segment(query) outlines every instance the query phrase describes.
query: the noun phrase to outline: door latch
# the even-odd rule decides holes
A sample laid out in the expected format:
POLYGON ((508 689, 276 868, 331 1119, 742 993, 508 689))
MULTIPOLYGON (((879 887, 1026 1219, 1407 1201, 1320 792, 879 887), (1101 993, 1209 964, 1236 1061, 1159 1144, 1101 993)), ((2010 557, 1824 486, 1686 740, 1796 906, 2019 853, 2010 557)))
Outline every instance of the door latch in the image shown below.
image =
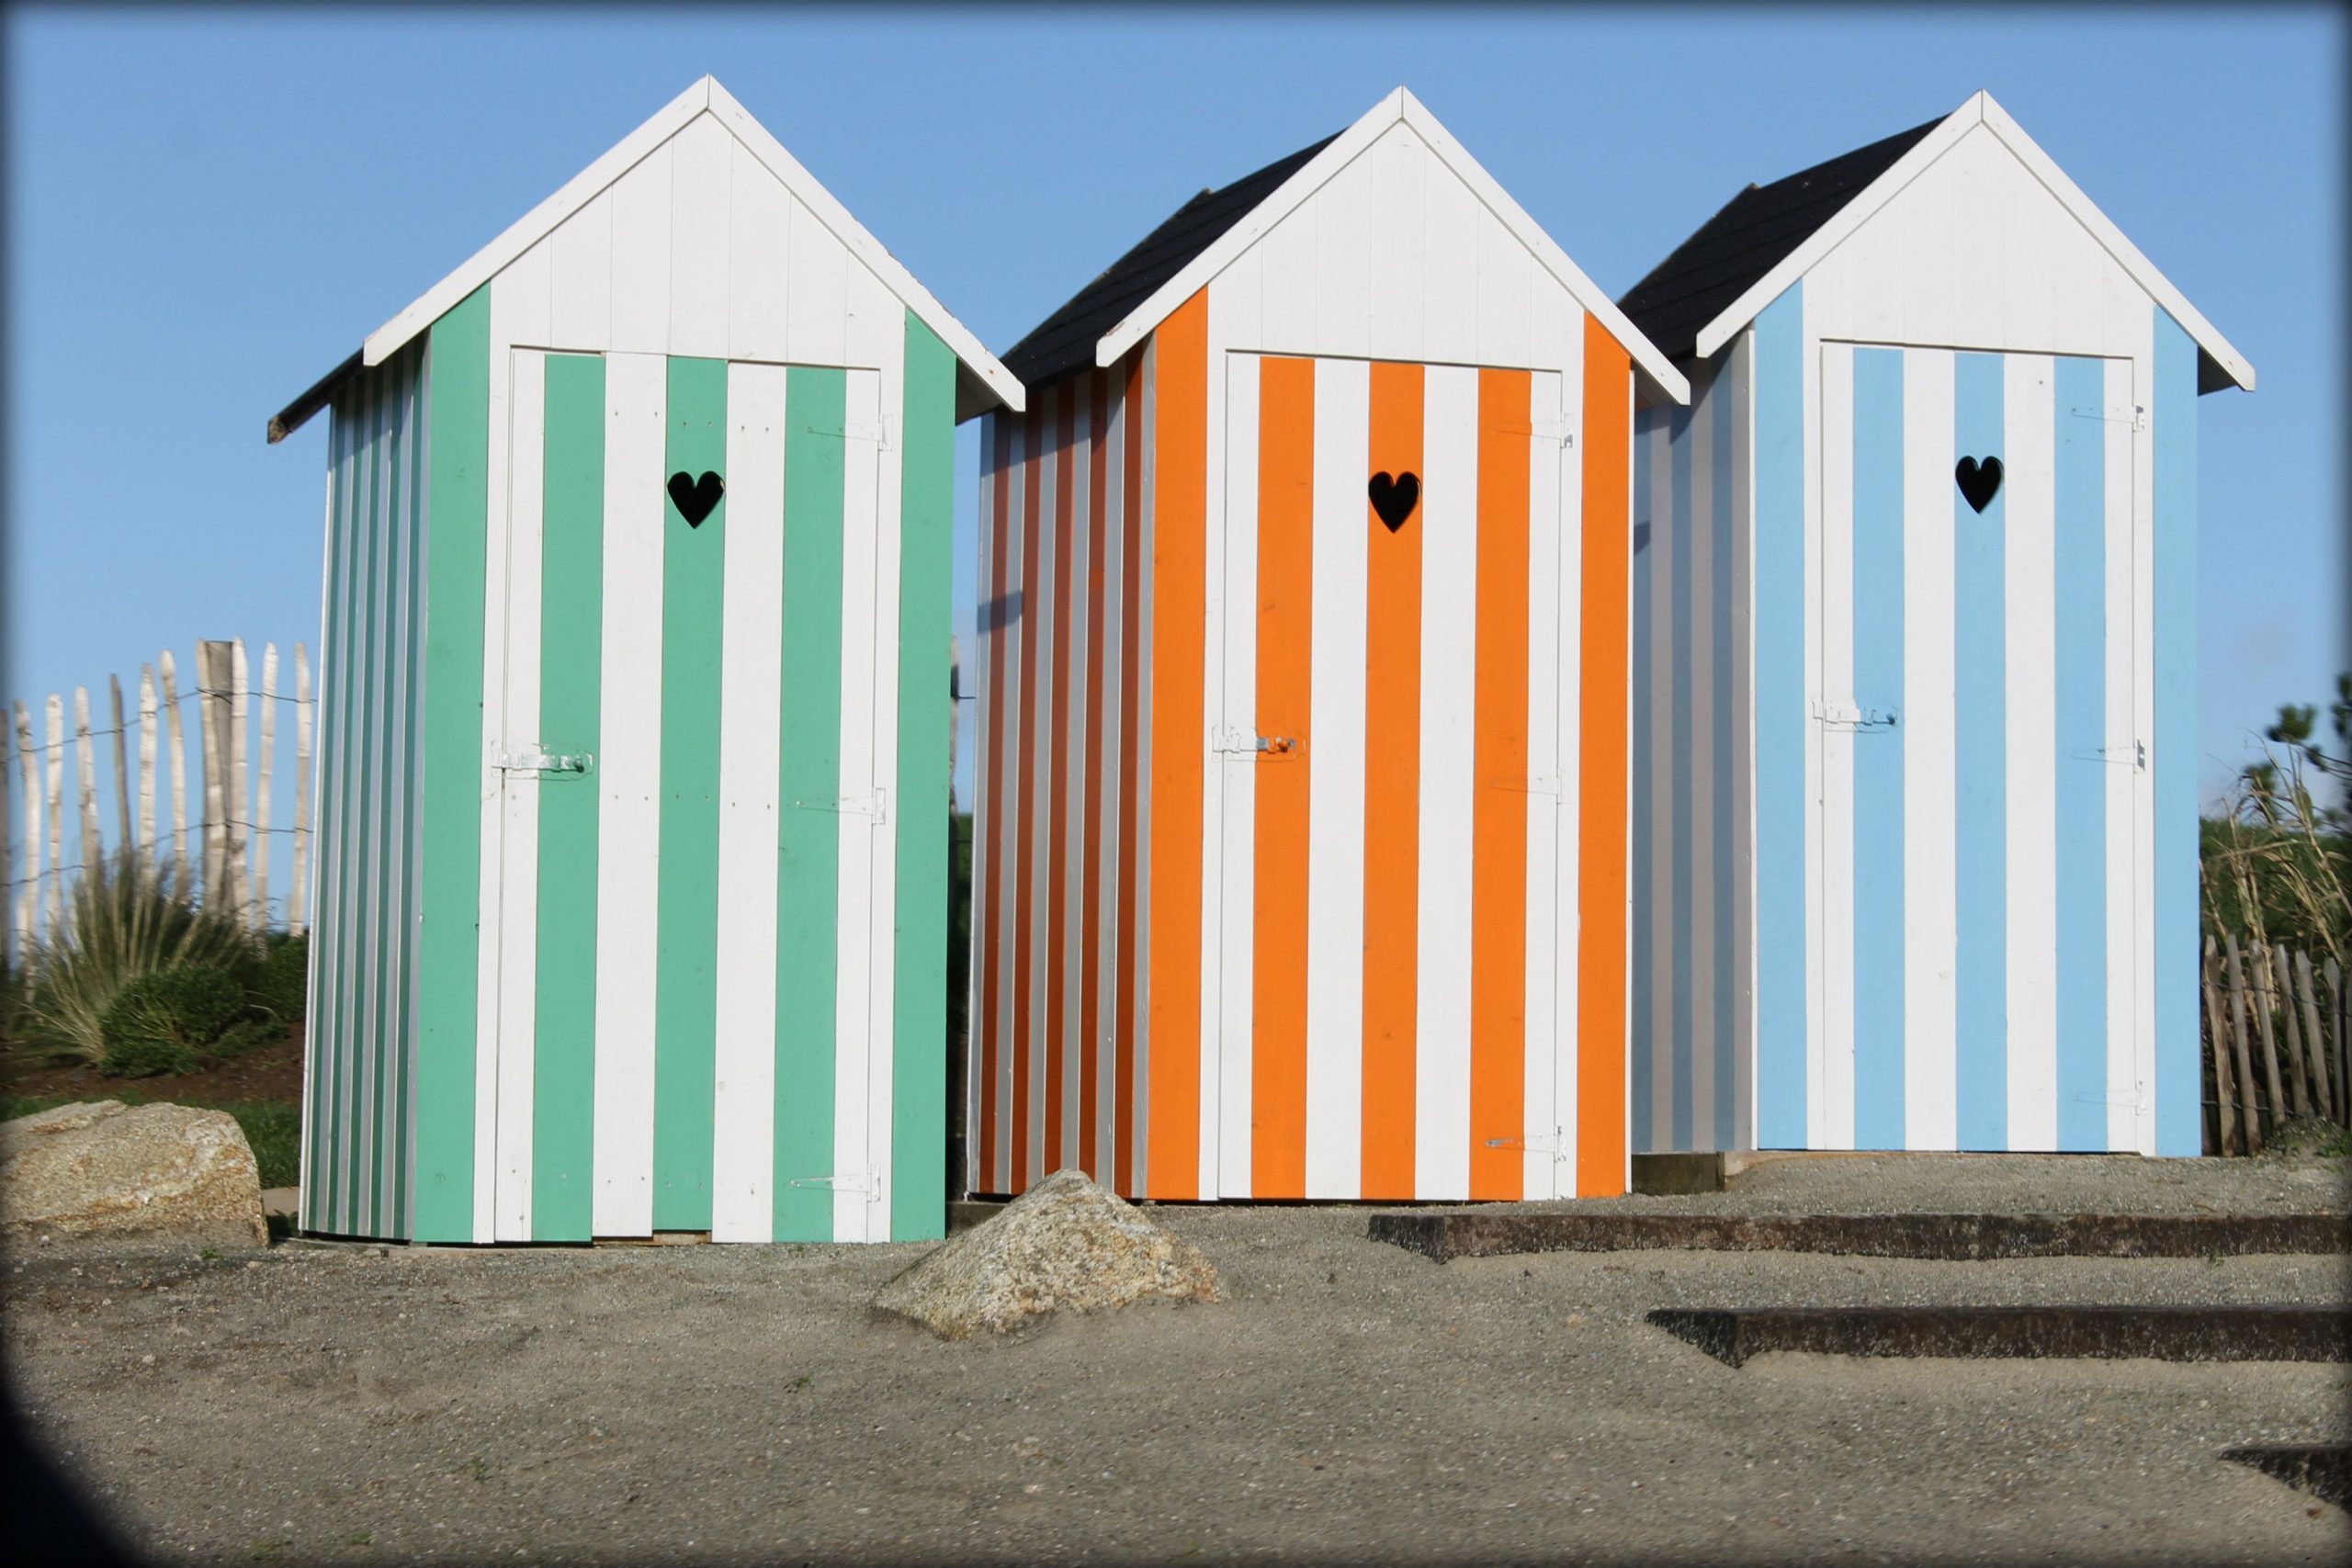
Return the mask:
POLYGON ((501 772, 570 773, 584 774, 592 771, 594 759, 592 754, 555 754, 538 750, 498 754, 493 764, 501 772))
POLYGON ((869 796, 820 800, 799 799, 785 803, 791 808, 846 815, 864 815, 872 818, 874 826, 880 827, 888 822, 888 790, 878 788, 869 796))
POLYGON ((1898 717, 1894 710, 1815 701, 1812 705, 1812 715, 1829 728, 1855 730, 1894 728, 1898 717))
POLYGON ((1219 729, 1212 733, 1212 750, 1222 754, 1254 754, 1284 755, 1295 751, 1299 744, 1295 738, 1256 735, 1250 731, 1233 729, 1219 729))

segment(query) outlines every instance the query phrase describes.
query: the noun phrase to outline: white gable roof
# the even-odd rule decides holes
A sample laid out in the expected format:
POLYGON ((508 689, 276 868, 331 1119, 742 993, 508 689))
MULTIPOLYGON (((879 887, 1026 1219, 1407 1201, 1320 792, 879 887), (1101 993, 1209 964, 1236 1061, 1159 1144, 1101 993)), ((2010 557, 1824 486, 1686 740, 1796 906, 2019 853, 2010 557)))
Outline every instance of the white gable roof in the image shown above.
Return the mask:
POLYGON ((271 423, 271 440, 277 440, 322 405, 335 383, 362 367, 382 364, 452 308, 528 251, 700 116, 709 114, 911 312, 940 337, 960 362, 959 415, 999 402, 1018 412, 1026 403, 1022 384, 713 77, 706 74, 481 250, 368 336, 360 352, 271 423))
POLYGON ((1826 222, 1698 332, 1694 350, 1702 359, 1714 355, 1780 295, 1865 224, 1966 134, 1980 125, 1998 139, 2132 279, 2182 325, 2225 383, 2254 390, 2255 368, 2229 344, 1985 91, 1979 91, 1900 157, 1826 222))
POLYGON ((1636 376, 1652 395, 1683 404, 1689 400, 1688 381, 1409 91, 1400 85, 1305 164, 1270 195, 1105 333, 1096 346, 1096 363, 1106 367, 1115 362, 1359 155, 1389 127, 1402 120, 1421 138, 1434 156, 1464 183, 1586 311, 1599 321, 1630 353, 1636 376))

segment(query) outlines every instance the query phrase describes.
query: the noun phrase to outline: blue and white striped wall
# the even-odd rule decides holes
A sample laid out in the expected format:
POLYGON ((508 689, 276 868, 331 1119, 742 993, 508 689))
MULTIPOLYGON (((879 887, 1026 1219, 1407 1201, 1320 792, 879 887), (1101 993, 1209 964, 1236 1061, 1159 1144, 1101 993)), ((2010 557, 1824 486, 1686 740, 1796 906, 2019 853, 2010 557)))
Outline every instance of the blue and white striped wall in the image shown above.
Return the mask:
POLYGON ((2149 303, 2117 353, 2029 353, 1856 342, 1846 321, 1807 320, 1809 279, 1785 294, 1694 378, 1692 407, 1646 411, 1636 429, 1633 811, 1632 1119, 1635 1151, 1781 1147, 2199 1152, 2194 763, 2195 345, 2169 315, 2149 303), (1980 515, 1960 495, 1953 467, 1962 457, 2002 458, 2004 485, 1980 515))

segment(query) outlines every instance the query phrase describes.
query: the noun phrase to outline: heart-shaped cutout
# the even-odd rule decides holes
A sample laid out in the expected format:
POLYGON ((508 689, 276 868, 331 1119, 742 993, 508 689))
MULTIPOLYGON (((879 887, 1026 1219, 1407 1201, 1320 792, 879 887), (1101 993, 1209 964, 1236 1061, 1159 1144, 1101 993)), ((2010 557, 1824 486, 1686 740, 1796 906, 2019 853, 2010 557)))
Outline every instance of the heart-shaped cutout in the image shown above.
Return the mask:
POLYGON ((1981 514, 1994 499, 2001 485, 2004 470, 1998 457, 1987 457, 1980 461, 1974 457, 1963 457, 1954 469, 1956 482, 1963 497, 1976 513, 1981 514))
POLYGON ((1416 473, 1408 471, 1393 478, 1387 471, 1380 471, 1372 476, 1368 487, 1369 500, 1375 513, 1392 534, 1398 530, 1416 508, 1420 492, 1420 483, 1416 473))
POLYGON ((704 471, 697 479, 682 470, 671 475, 667 484, 667 491, 672 502, 690 527, 696 527, 708 517, 723 497, 725 487, 721 476, 714 471, 704 471))

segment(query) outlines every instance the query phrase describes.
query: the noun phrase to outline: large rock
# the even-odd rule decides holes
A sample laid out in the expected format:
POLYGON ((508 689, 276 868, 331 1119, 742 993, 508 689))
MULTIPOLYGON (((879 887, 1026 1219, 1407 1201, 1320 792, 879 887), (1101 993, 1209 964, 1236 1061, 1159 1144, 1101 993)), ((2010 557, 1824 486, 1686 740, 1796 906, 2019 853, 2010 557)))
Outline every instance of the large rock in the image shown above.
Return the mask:
POLYGON ((1150 1298, 1214 1303, 1220 1298, 1216 1269, 1195 1247, 1162 1230, 1135 1208, 1075 1168, 1054 1173, 988 1221, 950 1241, 890 1280, 874 1299, 875 1308, 921 1322, 945 1337, 961 1339, 978 1332, 1000 1333, 1057 1310, 1084 1312, 1120 1307, 1150 1298))
POLYGON ((0 1124, 0 1226, 14 1246, 42 1239, 162 1237, 235 1247, 266 1247, 267 1235, 254 1157, 238 1122, 225 1112, 164 1104, 129 1108, 116 1100, 74 1103, 0 1124))

